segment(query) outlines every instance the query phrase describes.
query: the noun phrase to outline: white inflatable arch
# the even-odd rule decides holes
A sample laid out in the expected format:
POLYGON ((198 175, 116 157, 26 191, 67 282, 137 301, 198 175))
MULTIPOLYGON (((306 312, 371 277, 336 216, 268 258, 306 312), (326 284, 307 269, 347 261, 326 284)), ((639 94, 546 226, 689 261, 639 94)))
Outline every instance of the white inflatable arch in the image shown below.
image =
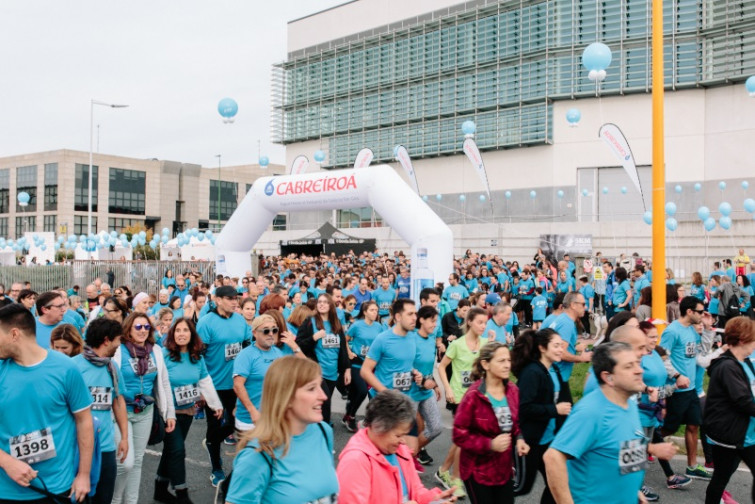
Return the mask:
MULTIPOLYGON (((250 251, 279 212, 344 209, 372 206, 411 248, 412 265, 417 265, 417 250, 427 249, 427 266, 436 282, 445 282, 453 267, 453 236, 449 228, 389 165, 379 165, 361 169, 349 169, 261 178, 256 181, 217 238, 216 243, 216 272, 231 276, 242 276, 251 269, 250 251)), ((412 268, 412 285, 416 285, 417 268, 412 268)), ((413 291, 413 298, 419 294, 413 291)))

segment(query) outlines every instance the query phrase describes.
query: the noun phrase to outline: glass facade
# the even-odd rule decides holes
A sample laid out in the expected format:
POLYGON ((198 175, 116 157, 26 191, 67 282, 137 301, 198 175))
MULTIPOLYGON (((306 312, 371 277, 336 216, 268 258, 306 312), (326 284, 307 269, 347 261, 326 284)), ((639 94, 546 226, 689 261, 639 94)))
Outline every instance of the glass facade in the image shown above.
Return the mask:
POLYGON ((0 220, 0 236, 5 237, 9 236, 8 235, 8 217, 1 217, 0 220))
POLYGON ((32 215, 28 215, 26 216, 17 216, 15 221, 16 223, 16 239, 17 239, 23 236, 25 232, 33 232, 37 231, 36 226, 36 217, 32 215))
POLYGON ((115 231, 119 233, 123 231, 125 228, 137 225, 143 225, 144 221, 143 220, 123 218, 108 218, 108 231, 115 231))
POLYGON ((146 174, 144 171, 130 170, 111 167, 109 173, 109 204, 108 209, 110 213, 145 215, 146 174))
MULTIPOLYGON (((73 233, 79 236, 82 234, 87 234, 87 225, 88 221, 86 215, 74 215, 74 229, 73 233)), ((97 220, 98 220, 96 216, 92 216, 92 233, 96 234, 98 232, 97 225, 97 220)))
MULTIPOLYGON (((88 186, 89 166, 77 163, 75 166, 75 190, 74 209, 77 211, 88 211, 89 184, 88 186)), ((96 212, 98 208, 98 166, 92 166, 92 211, 96 212)))
POLYGON ((30 197, 28 204, 23 208, 16 200, 16 212, 35 212, 37 208, 37 166, 25 166, 16 168, 16 187, 17 195, 24 192, 28 193, 30 197))
POLYGON ((57 215, 45 215, 43 218, 43 232, 57 232, 56 226, 57 226, 57 215))
MULTIPOLYGON (((318 139, 329 154, 325 167, 347 167, 362 147, 372 147, 377 161, 392 161, 394 145, 404 144, 414 159, 459 152, 463 137, 459 126, 469 118, 477 123, 476 141, 482 151, 552 142, 552 100, 595 96, 596 90, 581 62, 581 53, 588 44, 598 40, 612 47, 613 60, 601 89, 602 95, 650 92, 651 79, 650 64, 650 0, 551 0, 528 2, 506 1, 484 5, 470 1, 466 11, 461 4, 454 14, 429 15, 397 23, 402 28, 384 27, 350 37, 336 48, 304 50, 275 67, 273 83, 274 109, 273 138, 283 144, 318 139)), ((726 80, 743 80, 755 71, 755 53, 745 49, 755 44, 755 0, 679 0, 664 3, 665 61, 665 83, 671 89, 721 84, 726 80)))
POLYGON ((58 196, 58 163, 47 163, 44 168, 44 211, 53 211, 57 210, 58 196))
MULTIPOLYGON (((0 214, 9 213, 10 209, 10 168, 0 169, 0 214)), ((7 232, 4 234, 0 234, 0 236, 7 236, 7 232)), ((7 219, 6 221, 6 227, 7 225, 7 219)))
POLYGON ((220 220, 225 221, 229 219, 236 208, 238 199, 237 193, 238 189, 238 184, 234 182, 210 180, 209 199, 209 220, 220 220), (218 206, 218 198, 220 195, 220 203, 218 206), (218 210, 220 213, 220 217, 218 217, 218 210))

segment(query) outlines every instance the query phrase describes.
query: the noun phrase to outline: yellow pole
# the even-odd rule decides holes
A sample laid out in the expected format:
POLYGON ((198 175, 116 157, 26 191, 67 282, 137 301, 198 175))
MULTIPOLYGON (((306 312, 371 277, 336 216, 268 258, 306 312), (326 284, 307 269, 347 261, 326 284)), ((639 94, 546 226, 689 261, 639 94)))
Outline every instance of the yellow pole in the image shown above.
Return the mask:
MULTIPOLYGON (((665 246, 665 178, 664 145, 664 63, 663 40, 663 0, 653 0, 652 7, 652 131, 653 135, 652 152, 652 269, 653 273, 652 290, 652 318, 664 320, 666 316, 665 271, 666 267, 665 246)), ((659 327, 659 334, 663 328, 659 327)))

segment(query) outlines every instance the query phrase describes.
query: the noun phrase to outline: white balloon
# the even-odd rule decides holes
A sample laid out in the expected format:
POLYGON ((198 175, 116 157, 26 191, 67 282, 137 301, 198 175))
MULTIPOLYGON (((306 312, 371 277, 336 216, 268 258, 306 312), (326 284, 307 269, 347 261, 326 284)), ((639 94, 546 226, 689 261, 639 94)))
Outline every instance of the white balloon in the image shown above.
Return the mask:
POLYGON ((602 81, 606 78, 607 74, 605 70, 601 70, 597 71, 597 79, 598 81, 602 81))

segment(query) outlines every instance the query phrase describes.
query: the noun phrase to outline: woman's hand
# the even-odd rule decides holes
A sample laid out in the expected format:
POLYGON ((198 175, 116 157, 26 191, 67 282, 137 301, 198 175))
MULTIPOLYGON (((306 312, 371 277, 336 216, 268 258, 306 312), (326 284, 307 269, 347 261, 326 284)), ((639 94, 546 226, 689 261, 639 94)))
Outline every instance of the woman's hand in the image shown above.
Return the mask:
POLYGON ((528 454, 530 450, 530 448, 528 444, 522 439, 518 439, 516 443, 516 447, 517 453, 520 456, 524 456, 528 454))
POLYGON ((294 351, 299 348, 296 343, 296 339, 294 335, 288 331, 285 331, 281 333, 279 340, 290 348, 294 351))
POLYGON ((452 391, 449 388, 445 393, 446 401, 447 403, 454 404, 456 403, 455 398, 452 391))
POLYGON ((346 386, 350 385, 351 381, 351 369, 349 368, 344 371, 344 383, 346 386))
POLYGON ((326 335, 326 333, 324 329, 321 329, 314 333, 313 338, 315 341, 319 340, 325 337, 326 335))
POLYGON ((174 418, 170 418, 166 421, 166 425, 165 432, 168 433, 172 433, 175 428, 176 421, 174 418))
POLYGON ((222 419, 224 411, 222 408, 221 408, 214 411, 214 415, 218 420, 222 419))
POLYGON ((568 402, 561 402, 556 404, 557 413, 560 415, 566 415, 570 414, 572 406, 572 404, 568 402))
POLYGON ((511 442, 512 438, 510 433, 504 433, 500 434, 493 439, 491 443, 491 450, 498 452, 503 452, 507 450, 511 446, 511 442))

